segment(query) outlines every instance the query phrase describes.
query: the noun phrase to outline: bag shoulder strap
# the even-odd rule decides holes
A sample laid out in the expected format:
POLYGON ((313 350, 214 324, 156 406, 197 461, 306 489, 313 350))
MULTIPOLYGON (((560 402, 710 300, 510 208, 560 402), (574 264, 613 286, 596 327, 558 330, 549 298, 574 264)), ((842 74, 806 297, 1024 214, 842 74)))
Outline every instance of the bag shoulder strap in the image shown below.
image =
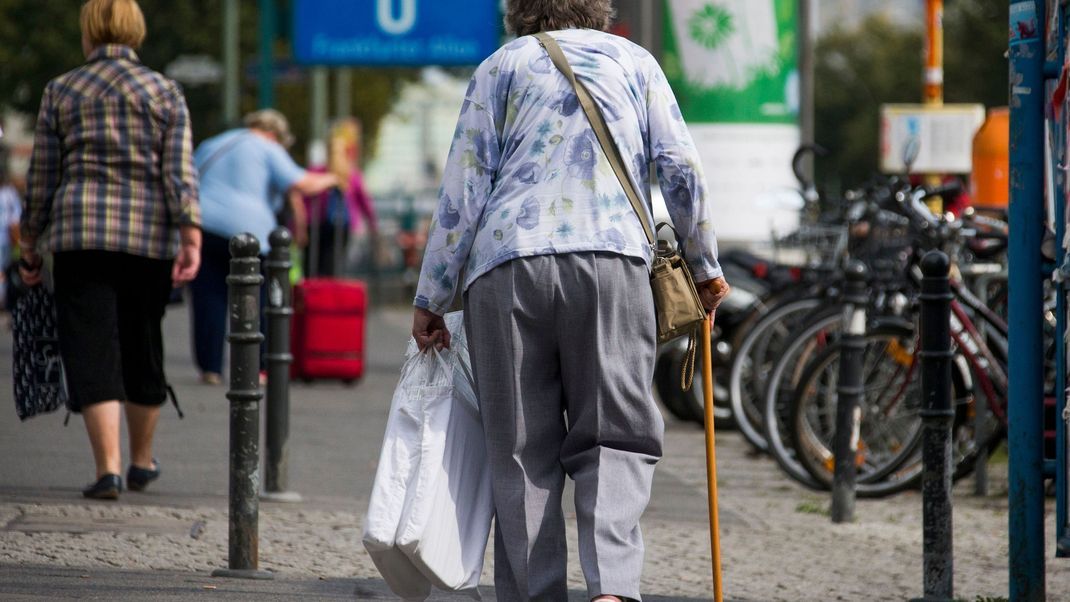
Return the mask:
POLYGON ((202 177, 208 172, 210 167, 216 163, 219 159, 245 139, 248 134, 235 134, 233 138, 217 149, 202 165, 199 171, 199 176, 202 177))
POLYGON ((642 225, 649 244, 653 247, 656 239, 651 224, 644 217, 644 205, 629 176, 618 148, 610 133, 604 117, 586 86, 577 79, 561 48, 553 37, 543 32, 534 35, 545 49, 555 66, 570 82, 601 146, 642 225))

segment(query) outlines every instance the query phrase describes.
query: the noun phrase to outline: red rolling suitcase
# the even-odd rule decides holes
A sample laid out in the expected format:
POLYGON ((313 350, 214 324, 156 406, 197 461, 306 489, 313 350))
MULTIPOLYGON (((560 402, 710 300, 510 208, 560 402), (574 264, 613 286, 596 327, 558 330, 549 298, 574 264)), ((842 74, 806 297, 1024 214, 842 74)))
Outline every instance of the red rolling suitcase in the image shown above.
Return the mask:
MULTIPOLYGON (((293 359, 291 366, 291 377, 309 382, 314 379, 338 379, 349 384, 361 379, 364 371, 365 326, 368 303, 366 287, 362 281, 337 277, 342 270, 345 256, 344 243, 345 221, 337 220, 330 225, 334 227, 333 275, 329 277, 316 277, 319 264, 320 215, 322 198, 318 197, 312 203, 309 254, 309 277, 294 286, 291 344, 293 359)), ((337 203, 343 203, 338 190, 330 192, 329 200, 337 203)))
POLYGON ((293 378, 309 381, 315 379, 339 379, 348 384, 361 378, 364 371, 365 331, 367 304, 367 290, 362 281, 332 278, 310 278, 299 283, 294 289, 294 314, 292 323, 291 344, 293 359, 291 374, 293 378))

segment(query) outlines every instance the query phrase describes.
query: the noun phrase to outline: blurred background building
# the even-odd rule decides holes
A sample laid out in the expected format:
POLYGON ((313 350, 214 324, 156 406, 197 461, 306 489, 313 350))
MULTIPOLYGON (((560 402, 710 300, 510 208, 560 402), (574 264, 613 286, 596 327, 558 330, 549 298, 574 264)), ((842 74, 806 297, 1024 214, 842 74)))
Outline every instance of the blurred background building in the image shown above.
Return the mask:
MULTIPOLYGON (((878 168, 879 107, 884 103, 919 103, 923 95, 924 0, 616 0, 618 19, 612 30, 649 48, 663 63, 705 156, 726 239, 766 237, 771 228, 789 228, 798 187, 787 164, 792 149, 810 134, 832 152, 814 166, 819 186, 833 192, 865 182, 878 168), (689 55, 726 56, 726 49, 740 57, 728 71, 705 73, 689 55), (778 226, 778 216, 732 221, 732 216, 760 205, 774 207, 787 222, 778 226), (801 86, 807 80, 807 57, 812 59, 813 110, 808 112, 801 86), (800 52, 806 15, 813 27, 812 53, 800 52), (725 13, 733 25, 750 27, 718 38, 725 13), (698 42, 689 35, 695 24, 708 28, 698 42), (734 146, 750 142, 751 151, 734 146)), ((141 55, 145 63, 181 81, 192 112, 196 142, 235 124, 238 116, 263 104, 264 77, 270 78, 271 103, 290 117, 298 142, 292 149, 299 162, 317 162, 316 147, 332 118, 354 115, 363 123, 365 173, 386 227, 421 229, 435 192, 471 66, 393 66, 313 67, 299 63, 295 53, 296 10, 309 0, 141 0, 150 31, 141 55), (265 25, 274 33, 264 38, 265 25)), ((81 63, 77 14, 68 0, 1 0, 0 5, 0 103, 11 160, 7 167, 20 183, 30 154, 32 120, 46 81, 81 63)), ((1007 3, 1003 0, 947 0, 945 12, 945 101, 1004 106, 1007 96, 1006 35, 1007 3)), ((501 33, 499 16, 485 19, 501 33)))

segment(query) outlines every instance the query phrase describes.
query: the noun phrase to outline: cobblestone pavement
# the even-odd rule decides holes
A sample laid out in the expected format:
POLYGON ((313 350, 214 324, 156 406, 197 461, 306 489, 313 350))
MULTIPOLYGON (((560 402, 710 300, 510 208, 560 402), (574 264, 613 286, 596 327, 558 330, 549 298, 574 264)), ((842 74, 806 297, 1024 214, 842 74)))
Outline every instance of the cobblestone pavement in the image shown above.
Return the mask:
MULTIPOLYGON (((165 409, 156 445, 164 476, 144 493, 125 493, 119 503, 88 503, 77 494, 93 474, 85 432, 77 418, 65 429, 58 414, 19 424, 9 406, 0 422, 0 451, 8 461, 0 464, 0 597, 189 598, 210 591, 231 599, 287 599, 295 597, 370 599, 389 597, 360 541, 361 524, 410 319, 405 310, 377 311, 369 321, 369 373, 356 387, 321 383, 293 387, 290 486, 305 497, 301 504, 260 504, 260 562, 279 577, 274 583, 241 583, 209 578, 209 572, 227 564, 227 406, 223 388, 199 385, 189 358, 185 310, 178 307, 166 319, 169 373, 188 417, 183 421, 165 409)), ((827 516, 827 497, 792 485, 767 458, 754 456, 736 432, 717 432, 725 586, 731 600, 900 600, 921 594, 921 501, 913 491, 885 500, 859 500, 855 524, 832 526, 827 516)), ((658 469, 652 502, 642 523, 648 550, 642 583, 649 600, 710 598, 711 586, 703 437, 700 428, 667 418, 665 457, 658 469)), ((960 485, 955 502, 956 594, 965 599, 1007 595, 1005 481, 996 465, 992 497, 971 497, 968 484, 960 485)), ((1048 571, 1050 599, 1070 599, 1070 561, 1051 559, 1048 571)), ((575 532, 570 532, 570 586, 581 601, 584 586, 575 552, 575 532)), ((10 358, 10 339, 0 336, 0 362, 10 358)), ((0 373, 0 391, 11 391, 10 375, 0 373)), ((483 583, 492 584, 489 552, 483 583)))

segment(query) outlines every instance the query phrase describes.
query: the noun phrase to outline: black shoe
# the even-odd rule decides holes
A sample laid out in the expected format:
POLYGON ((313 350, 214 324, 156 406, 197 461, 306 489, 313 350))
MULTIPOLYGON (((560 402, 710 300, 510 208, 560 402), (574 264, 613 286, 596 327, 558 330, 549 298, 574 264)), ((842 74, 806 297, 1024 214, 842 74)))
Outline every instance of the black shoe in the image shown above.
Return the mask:
POLYGON ((84 497, 94 499, 98 499, 117 500, 122 489, 122 481, 120 476, 115 474, 105 474, 92 485, 82 491, 84 497))
POLYGON ((153 462, 155 468, 151 469, 141 468, 131 464, 127 473, 127 484, 129 489, 133 491, 141 491, 145 489, 148 484, 160 476, 160 471, 159 464, 154 457, 153 462))

